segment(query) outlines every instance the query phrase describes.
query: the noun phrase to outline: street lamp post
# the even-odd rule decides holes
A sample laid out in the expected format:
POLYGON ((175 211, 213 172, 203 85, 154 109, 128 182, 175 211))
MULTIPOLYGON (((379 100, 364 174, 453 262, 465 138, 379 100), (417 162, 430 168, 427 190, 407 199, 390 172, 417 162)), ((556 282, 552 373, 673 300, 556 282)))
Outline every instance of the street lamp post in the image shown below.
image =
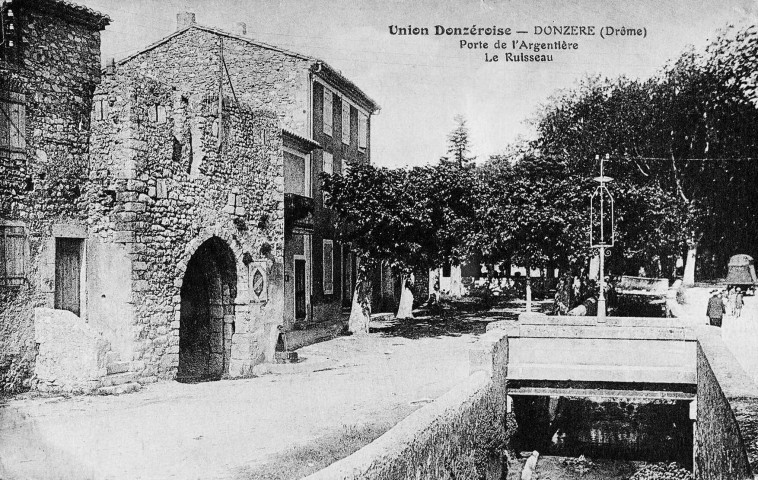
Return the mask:
POLYGON ((600 161, 600 176, 593 179, 599 183, 591 196, 590 215, 590 247, 599 249, 599 293, 597 309, 597 320, 600 324, 605 322, 606 314, 604 259, 606 255, 606 248, 614 247, 614 200, 605 184, 610 183, 613 179, 604 175, 604 161, 610 157, 607 153, 603 160, 598 154, 595 159, 600 161))

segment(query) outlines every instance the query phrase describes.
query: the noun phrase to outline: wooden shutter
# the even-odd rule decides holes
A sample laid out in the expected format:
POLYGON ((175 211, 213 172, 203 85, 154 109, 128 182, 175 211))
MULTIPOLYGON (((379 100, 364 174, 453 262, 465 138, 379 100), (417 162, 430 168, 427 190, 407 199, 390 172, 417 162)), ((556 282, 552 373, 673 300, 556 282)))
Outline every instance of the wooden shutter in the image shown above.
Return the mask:
POLYGON ((0 103, 0 148, 25 149, 25 135, 26 131, 25 118, 25 104, 18 100, 19 94, 11 94, 11 100, 4 99, 0 103))
POLYGON ((21 149, 25 148, 25 142, 24 138, 25 134, 25 107, 23 104, 15 103, 10 103, 10 117, 11 121, 10 132, 10 144, 11 148, 16 148, 21 149))
POLYGON ((21 285, 25 278, 25 243, 24 228, 20 226, 0 226, 0 283, 7 285, 21 285))
POLYGON ((323 240, 323 290, 324 294, 332 295, 333 291, 333 240, 323 240))
POLYGON ((342 104, 342 143, 350 145, 350 105, 343 97, 342 104))
POLYGON ((367 148, 368 116, 362 113, 359 113, 358 134, 359 148, 363 149, 367 148))
POLYGON ((0 148, 10 148, 10 136, 11 120, 10 103, 6 101, 2 101, 0 104, 0 148))
POLYGON ((333 133, 333 94, 328 88, 324 87, 323 100, 323 132, 331 137, 333 133))

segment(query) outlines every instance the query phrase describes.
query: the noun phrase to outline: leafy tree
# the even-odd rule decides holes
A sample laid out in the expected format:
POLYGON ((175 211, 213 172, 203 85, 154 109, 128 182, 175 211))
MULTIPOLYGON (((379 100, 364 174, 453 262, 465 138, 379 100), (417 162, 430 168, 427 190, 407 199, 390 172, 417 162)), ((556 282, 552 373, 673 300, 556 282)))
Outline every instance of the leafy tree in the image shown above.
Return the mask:
MULTIPOLYGON (((638 258, 646 242, 651 256, 677 254, 685 243, 689 248, 689 258, 694 260, 698 246, 704 244, 711 250, 727 251, 747 247, 752 234, 733 235, 736 226, 742 232, 755 232, 757 203, 749 192, 758 177, 755 163, 734 161, 741 158, 754 158, 757 154, 755 130, 758 125, 758 111, 755 107, 755 72, 757 45, 755 28, 722 35, 704 52, 688 50, 654 77, 644 81, 621 78, 614 80, 592 78, 585 80, 578 88, 557 94, 543 109, 536 123, 540 138, 532 145, 545 155, 558 155, 569 158, 589 169, 595 154, 611 153, 612 157, 609 167, 612 176, 622 180, 632 193, 653 198, 658 211, 647 210, 651 217, 669 221, 656 223, 657 229, 634 230, 634 234, 654 233, 639 244, 638 258)), ((694 262, 688 262, 689 279, 694 271, 694 262)))
POLYGON ((329 194, 328 206, 334 210, 343 226, 343 240, 350 243, 361 261, 350 323, 351 332, 366 331, 370 310, 370 268, 380 264, 388 264, 395 274, 402 276, 403 290, 397 318, 407 318, 411 316, 413 297, 406 281, 413 271, 424 271, 450 260, 458 261, 465 253, 461 243, 461 232, 465 232, 474 208, 470 208, 473 189, 470 171, 448 164, 393 170, 362 164, 352 164, 346 175, 324 175, 324 190, 329 194))

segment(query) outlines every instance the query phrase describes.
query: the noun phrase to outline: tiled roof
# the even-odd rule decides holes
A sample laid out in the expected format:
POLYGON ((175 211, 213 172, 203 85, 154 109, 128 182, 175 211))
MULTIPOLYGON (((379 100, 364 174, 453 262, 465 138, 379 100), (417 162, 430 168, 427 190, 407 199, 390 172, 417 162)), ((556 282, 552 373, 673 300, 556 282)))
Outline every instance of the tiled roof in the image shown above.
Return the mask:
POLYGON ((46 11, 55 11, 71 15, 76 19, 96 26, 102 29, 111 22, 111 18, 107 15, 84 6, 73 3, 66 0, 12 0, 11 6, 16 5, 22 8, 31 8, 46 11))

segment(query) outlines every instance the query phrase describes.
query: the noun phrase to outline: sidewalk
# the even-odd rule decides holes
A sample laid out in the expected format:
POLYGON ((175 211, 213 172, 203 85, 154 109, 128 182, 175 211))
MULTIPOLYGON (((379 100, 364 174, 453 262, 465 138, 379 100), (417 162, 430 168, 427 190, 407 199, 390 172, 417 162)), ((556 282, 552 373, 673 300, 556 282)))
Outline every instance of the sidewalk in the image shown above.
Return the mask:
MULTIPOLYGON (((370 441, 416 409, 437 398, 468 375, 468 350, 485 327, 479 321, 475 327, 446 333, 439 330, 413 337, 390 331, 362 336, 341 337, 298 350, 305 366, 311 358, 324 368, 281 375, 270 374, 255 378, 194 384, 167 382, 150 385, 137 393, 113 397, 88 396, 69 398, 17 399, 0 406, 0 479, 220 479, 257 478, 254 473, 269 462, 285 462, 297 448, 306 448, 324 438, 341 438, 346 430, 370 432, 361 442, 370 441)), ((307 464, 312 472, 325 465, 307 464)), ((356 449, 363 445, 348 445, 356 449)))

